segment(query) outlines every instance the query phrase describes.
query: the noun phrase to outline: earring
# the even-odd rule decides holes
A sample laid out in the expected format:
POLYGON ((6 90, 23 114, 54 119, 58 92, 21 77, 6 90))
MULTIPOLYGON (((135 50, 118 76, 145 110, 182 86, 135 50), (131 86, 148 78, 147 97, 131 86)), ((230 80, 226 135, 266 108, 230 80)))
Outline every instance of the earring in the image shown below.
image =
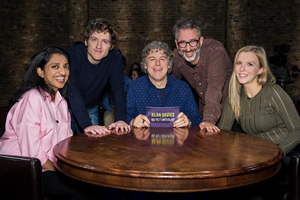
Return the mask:
POLYGON ((41 78, 44 78, 44 76, 41 76, 41 78))

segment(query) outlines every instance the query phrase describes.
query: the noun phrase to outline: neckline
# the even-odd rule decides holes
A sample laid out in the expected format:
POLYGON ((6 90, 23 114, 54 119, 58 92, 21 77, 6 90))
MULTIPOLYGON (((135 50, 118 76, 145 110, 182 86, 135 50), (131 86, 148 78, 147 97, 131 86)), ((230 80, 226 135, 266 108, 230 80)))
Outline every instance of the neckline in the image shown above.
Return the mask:
POLYGON ((245 88, 243 88, 245 95, 247 100, 250 100, 254 98, 259 95, 262 89, 263 89, 263 85, 261 85, 261 87, 257 93, 252 97, 249 97, 247 94, 245 90, 245 88))

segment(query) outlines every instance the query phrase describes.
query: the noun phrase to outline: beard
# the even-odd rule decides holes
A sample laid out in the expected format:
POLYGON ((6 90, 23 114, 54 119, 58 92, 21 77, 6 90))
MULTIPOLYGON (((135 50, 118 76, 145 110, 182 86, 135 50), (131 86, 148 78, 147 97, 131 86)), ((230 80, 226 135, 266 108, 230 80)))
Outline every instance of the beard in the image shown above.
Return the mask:
POLYGON ((189 51, 186 50, 182 50, 178 49, 178 51, 179 55, 183 57, 186 61, 191 63, 195 61, 199 58, 200 54, 201 46, 200 48, 200 44, 197 48, 193 49, 192 49, 189 51), (186 55, 184 53, 186 52, 195 52, 193 56, 191 57, 184 56, 186 55))

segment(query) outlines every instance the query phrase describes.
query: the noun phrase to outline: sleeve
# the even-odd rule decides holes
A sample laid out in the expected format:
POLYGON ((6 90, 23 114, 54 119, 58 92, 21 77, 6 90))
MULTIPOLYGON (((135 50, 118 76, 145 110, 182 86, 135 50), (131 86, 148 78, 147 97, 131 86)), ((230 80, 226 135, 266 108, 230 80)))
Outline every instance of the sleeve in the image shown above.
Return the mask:
POLYGON ((275 95, 272 95, 272 103, 276 109, 276 111, 278 115, 284 123, 286 127, 286 129, 285 129, 281 127, 277 127, 271 131, 267 132, 264 132, 257 134, 264 138, 268 138, 271 134, 270 132, 274 133, 278 133, 284 131, 286 132, 282 134, 286 135, 285 136, 284 138, 280 139, 279 145, 282 149, 285 155, 299 144, 300 140, 300 118, 293 102, 289 96, 280 86, 276 85, 275 84, 272 88, 272 93, 275 95))
POLYGON ((129 86, 127 96, 127 104, 126 108, 127 114, 127 123, 129 124, 133 118, 135 118, 137 116, 136 111, 136 99, 134 91, 135 91, 133 87, 133 82, 136 82, 134 81, 129 84, 129 86))
POLYGON ((224 48, 222 47, 216 47, 216 49, 209 54, 208 57, 209 57, 207 69, 208 70, 207 79, 207 87, 205 95, 205 101, 206 103, 204 107, 203 114, 203 121, 207 121, 209 122, 216 123, 220 117, 221 116, 222 104, 221 104, 223 96, 222 92, 226 81, 228 64, 228 56, 224 48))
POLYGON ((48 160, 48 156, 46 152, 44 152, 41 146, 41 137, 43 137, 41 131, 41 118, 44 111, 42 99, 34 95, 30 95, 29 97, 22 99, 19 103, 19 108, 18 112, 13 115, 16 117, 15 121, 16 127, 15 131, 17 135, 20 148, 21 155, 24 156, 35 157, 40 160, 42 165, 48 160))
POLYGON ((69 102, 72 112, 74 115, 79 125, 82 129, 84 129, 92 125, 92 123, 87 110, 81 94, 78 88, 77 83, 81 83, 77 80, 77 73, 78 73, 74 68, 76 67, 72 66, 71 65, 70 72, 70 86, 68 89, 68 93, 67 98, 69 102))
POLYGON ((68 130, 68 134, 66 134, 70 137, 73 136, 73 132, 71 126, 71 118, 70 113, 67 109, 67 116, 68 130))
POLYGON ((112 105, 113 107, 111 100, 111 92, 109 88, 106 88, 103 93, 102 100, 102 104, 103 108, 107 111, 110 111, 111 113, 112 109, 112 105))
POLYGON ((186 100, 185 104, 184 113, 188 118, 191 122, 193 127, 194 126, 198 126, 201 123, 202 119, 202 117, 200 113, 194 97, 192 92, 189 86, 185 83, 184 82, 186 94, 185 95, 186 100))
POLYGON ((114 70, 111 70, 110 79, 110 83, 115 109, 115 121, 117 121, 121 120, 126 121, 126 100, 124 88, 124 67, 122 63, 122 61, 121 54, 117 54, 117 56, 114 61, 114 63, 112 67, 114 67, 114 70))
POLYGON ((235 120, 234 111, 233 113, 232 108, 229 102, 229 98, 227 97, 223 108, 222 115, 219 122, 218 121, 218 126, 220 129, 227 130, 231 130, 235 120))

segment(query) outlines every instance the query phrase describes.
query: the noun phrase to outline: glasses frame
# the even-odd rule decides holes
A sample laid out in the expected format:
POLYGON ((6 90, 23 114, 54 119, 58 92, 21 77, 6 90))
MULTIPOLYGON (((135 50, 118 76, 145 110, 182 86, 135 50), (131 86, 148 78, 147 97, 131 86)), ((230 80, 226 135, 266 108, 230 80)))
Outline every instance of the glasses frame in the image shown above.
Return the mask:
POLYGON ((184 48, 187 47, 188 43, 190 47, 194 47, 197 46, 200 40, 200 36, 198 40, 192 40, 188 42, 182 41, 180 42, 179 43, 177 39, 177 43, 180 48, 184 48), (192 46, 191 43, 192 42, 198 42, 196 44, 192 46), (186 44, 184 46, 180 46, 180 44, 186 44))

